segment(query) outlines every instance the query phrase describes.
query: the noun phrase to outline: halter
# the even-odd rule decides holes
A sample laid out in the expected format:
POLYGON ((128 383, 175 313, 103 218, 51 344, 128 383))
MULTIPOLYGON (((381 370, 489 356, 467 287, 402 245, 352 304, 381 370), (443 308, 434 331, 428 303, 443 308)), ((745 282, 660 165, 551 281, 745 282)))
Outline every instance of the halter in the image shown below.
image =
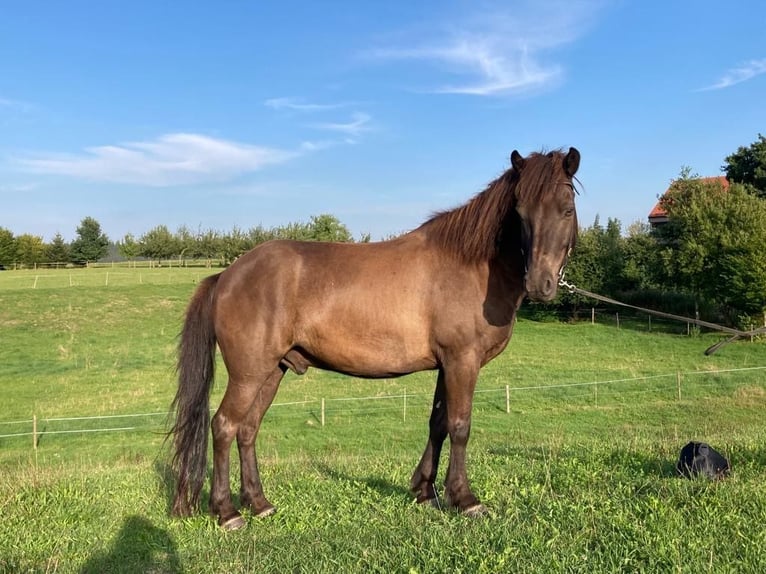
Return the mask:
POLYGON ((567 252, 561 267, 558 274, 559 280, 559 285, 561 285, 564 281, 565 268, 567 264, 572 251, 572 245, 570 240, 567 248, 567 252))
MULTIPOLYGON (((561 286, 566 283, 564 279, 565 268, 568 262, 573 249, 572 244, 571 238, 567 246, 567 251, 563 262, 558 272, 559 284, 561 286)), ((521 246, 520 250, 522 257, 525 275, 528 271, 525 247, 521 246)), ((570 181, 556 182, 559 184, 567 185, 572 189, 573 193, 577 193, 573 183, 570 181)))

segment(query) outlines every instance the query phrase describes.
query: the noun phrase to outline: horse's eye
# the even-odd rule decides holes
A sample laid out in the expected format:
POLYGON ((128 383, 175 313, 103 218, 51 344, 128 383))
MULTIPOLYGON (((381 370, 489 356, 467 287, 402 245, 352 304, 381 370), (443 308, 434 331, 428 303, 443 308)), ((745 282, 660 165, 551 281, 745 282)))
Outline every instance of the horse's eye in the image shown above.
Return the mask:
POLYGON ((571 217, 573 216, 575 211, 574 210, 573 208, 569 208, 564 211, 565 218, 566 217, 571 217))

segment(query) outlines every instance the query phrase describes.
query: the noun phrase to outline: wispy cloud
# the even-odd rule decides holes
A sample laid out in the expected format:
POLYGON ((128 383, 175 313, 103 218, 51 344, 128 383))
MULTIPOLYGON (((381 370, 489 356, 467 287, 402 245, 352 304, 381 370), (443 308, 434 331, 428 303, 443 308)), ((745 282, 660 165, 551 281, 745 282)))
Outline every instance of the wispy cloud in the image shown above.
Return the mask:
POLYGON ((325 122, 312 124, 311 127, 318 129, 326 130, 339 133, 353 137, 359 136, 360 134, 371 130, 370 124, 371 116, 365 113, 359 112, 354 112, 351 116, 351 120, 347 122, 325 122))
POLYGON ((546 56, 578 38, 595 12, 593 8, 597 3, 584 3, 575 9, 559 0, 544 2, 531 2, 514 6, 513 10, 500 6, 493 9, 479 9, 473 14, 456 16, 441 23, 437 39, 413 42, 408 45, 380 47, 366 52, 364 57, 386 61, 421 61, 436 70, 441 70, 449 76, 442 84, 423 88, 428 92, 492 96, 506 96, 543 89, 556 85, 562 81, 564 70, 560 64, 546 60, 546 56))
POLYGON ((338 109, 348 107, 355 104, 352 102, 325 103, 324 104, 307 102, 297 98, 282 97, 264 100, 264 105, 276 110, 286 110, 302 112, 315 112, 338 109))
POLYGON ((749 80, 766 72, 766 59, 751 60, 740 66, 729 70, 715 83, 709 86, 700 89, 697 91, 707 91, 723 89, 749 80))
POLYGON ((0 194, 6 194, 13 195, 33 191, 39 187, 37 183, 7 183, 3 184, 0 184, 0 194))
MULTIPOLYGON (((372 131, 370 114, 354 110, 349 121, 328 121, 311 123, 306 127, 332 132, 346 136, 343 141, 304 142, 301 146, 307 149, 322 149, 343 143, 348 144, 357 144, 355 138, 366 132, 372 131)), ((265 100, 264 104, 276 110, 285 110, 318 115, 329 115, 322 112, 332 111, 357 105, 353 102, 344 102, 320 104, 307 102, 301 99, 282 97, 265 100)))
POLYGON ((408 49, 396 49, 378 50, 373 53, 377 56, 386 59, 421 60, 447 65, 453 69, 452 74, 469 77, 462 83, 441 85, 424 89, 431 92, 476 95, 481 96, 504 95, 519 93, 554 83, 561 77, 562 69, 557 65, 544 66, 525 48, 510 50, 497 46, 492 38, 466 36, 455 40, 449 45, 408 49))
POLYGON ((304 144, 297 150, 287 150, 253 145, 188 133, 174 133, 161 136, 154 140, 88 148, 82 154, 41 154, 31 157, 16 158, 15 162, 27 171, 37 173, 69 176, 88 180, 154 186, 168 186, 230 180, 240 175, 260 170, 267 166, 282 163, 310 150, 308 144, 304 144))

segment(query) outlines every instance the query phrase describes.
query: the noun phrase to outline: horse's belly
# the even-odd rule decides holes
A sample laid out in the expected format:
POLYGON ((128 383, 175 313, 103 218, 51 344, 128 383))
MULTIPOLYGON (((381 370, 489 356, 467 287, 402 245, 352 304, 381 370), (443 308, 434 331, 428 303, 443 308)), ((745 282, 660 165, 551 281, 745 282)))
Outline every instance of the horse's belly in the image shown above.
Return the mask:
POLYGON ((420 328, 408 329, 403 325, 386 327, 379 324, 371 323, 366 327, 353 321, 349 323, 337 317, 335 322, 328 322, 321 327, 316 326, 308 331, 298 347, 308 365, 362 377, 377 378, 401 375, 418 371, 436 368, 436 361, 430 348, 427 337, 420 328))

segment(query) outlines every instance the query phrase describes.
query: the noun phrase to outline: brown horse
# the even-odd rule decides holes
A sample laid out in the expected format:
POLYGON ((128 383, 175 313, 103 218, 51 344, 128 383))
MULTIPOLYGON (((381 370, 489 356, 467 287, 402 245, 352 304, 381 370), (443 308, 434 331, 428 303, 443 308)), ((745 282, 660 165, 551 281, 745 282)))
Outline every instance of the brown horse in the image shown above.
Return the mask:
POLYGON ((504 350, 510 338, 517 310, 525 297, 546 302, 556 295, 559 278, 577 234, 573 181, 581 154, 573 147, 568 152, 533 153, 525 159, 515 150, 511 155, 512 167, 462 207, 437 214, 415 230, 390 241, 362 244, 273 241, 260 245, 236 260, 228 269, 201 282, 189 304, 179 344, 179 384, 173 404, 177 414, 173 428, 177 482, 172 514, 185 517, 197 509, 206 468, 209 404, 217 342, 228 372, 228 386, 212 422, 214 463, 209 508, 224 529, 239 528, 246 523, 232 502, 229 477, 230 446, 236 437, 241 465, 241 504, 260 517, 276 510, 263 494, 255 451, 255 440, 262 420, 287 369, 302 375, 311 366, 365 378, 393 377, 423 370, 438 370, 427 446, 410 482, 419 502, 432 501, 437 495, 434 487, 443 441, 449 436, 451 446, 445 482, 445 504, 469 515, 486 511, 469 487, 465 463, 474 390, 480 368, 504 350))

